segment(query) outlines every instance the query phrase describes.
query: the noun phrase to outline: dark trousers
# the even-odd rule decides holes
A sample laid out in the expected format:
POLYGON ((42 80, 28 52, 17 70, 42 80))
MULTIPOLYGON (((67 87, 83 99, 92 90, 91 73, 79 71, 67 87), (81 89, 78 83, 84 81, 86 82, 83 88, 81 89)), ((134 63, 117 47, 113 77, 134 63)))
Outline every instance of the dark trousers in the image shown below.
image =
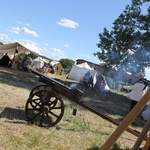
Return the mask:
POLYGON ((130 112, 138 102, 139 101, 131 100, 130 108, 130 112))

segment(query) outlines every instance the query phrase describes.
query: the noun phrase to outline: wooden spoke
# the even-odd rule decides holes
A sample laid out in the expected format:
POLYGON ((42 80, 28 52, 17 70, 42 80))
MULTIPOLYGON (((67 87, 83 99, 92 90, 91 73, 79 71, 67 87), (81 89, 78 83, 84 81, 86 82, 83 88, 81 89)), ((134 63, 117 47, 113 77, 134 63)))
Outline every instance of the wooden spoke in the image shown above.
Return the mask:
MULTIPOLYGON (((62 119, 64 112, 64 104, 60 96, 55 92, 51 90, 43 89, 45 90, 40 90, 37 91, 33 90, 33 91, 26 103, 25 110, 25 111, 27 118, 28 122, 33 123, 40 126, 45 127, 50 127, 54 126, 62 119)), ((39 87, 37 88, 39 89, 39 87)))
MULTIPOLYGON (((42 85, 39 85, 32 89, 30 93, 29 97, 36 92, 40 90, 45 90, 49 88, 49 86, 44 84, 40 84, 42 85)), ((38 93, 37 92, 37 94, 38 94, 38 93)))

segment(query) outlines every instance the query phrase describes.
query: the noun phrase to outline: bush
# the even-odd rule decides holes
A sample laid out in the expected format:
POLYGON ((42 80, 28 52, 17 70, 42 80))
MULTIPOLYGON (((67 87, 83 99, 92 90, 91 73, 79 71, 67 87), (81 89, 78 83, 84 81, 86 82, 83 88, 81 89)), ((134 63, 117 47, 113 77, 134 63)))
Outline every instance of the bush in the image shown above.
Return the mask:
POLYGON ((121 81, 118 81, 114 82, 112 78, 108 77, 106 77, 106 79, 108 86, 112 89, 118 89, 118 88, 120 84, 123 85, 127 85, 128 87, 129 83, 121 81))
POLYGON ((115 89, 115 84, 112 79, 113 78, 106 77, 107 85, 108 83, 109 88, 114 89, 115 89))
POLYGON ((116 90, 119 86, 120 85, 124 85, 124 82, 120 81, 116 81, 115 84, 115 88, 116 90))

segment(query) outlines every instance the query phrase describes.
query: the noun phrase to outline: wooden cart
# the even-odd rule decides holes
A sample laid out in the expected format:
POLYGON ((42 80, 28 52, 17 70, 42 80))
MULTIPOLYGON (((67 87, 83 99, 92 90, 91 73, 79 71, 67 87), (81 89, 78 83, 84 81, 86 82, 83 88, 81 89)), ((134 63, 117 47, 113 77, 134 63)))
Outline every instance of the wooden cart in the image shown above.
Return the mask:
MULTIPOLYGON (((28 99, 25 106, 25 112, 27 119, 29 123, 33 123, 40 126, 45 127, 51 127, 56 125, 62 118, 64 114, 64 103, 61 97, 65 97, 69 100, 74 102, 97 115, 110 122, 118 126, 121 124, 112 118, 92 107, 82 100, 83 93, 81 90, 77 89, 72 89, 68 86, 59 81, 49 77, 35 70, 32 70, 32 73, 37 74, 35 75, 39 76, 39 81, 43 83, 44 83, 32 89, 32 91, 31 91, 28 99)), ((130 128, 126 128, 126 132, 127 131, 136 136, 139 137, 140 133, 130 128)))

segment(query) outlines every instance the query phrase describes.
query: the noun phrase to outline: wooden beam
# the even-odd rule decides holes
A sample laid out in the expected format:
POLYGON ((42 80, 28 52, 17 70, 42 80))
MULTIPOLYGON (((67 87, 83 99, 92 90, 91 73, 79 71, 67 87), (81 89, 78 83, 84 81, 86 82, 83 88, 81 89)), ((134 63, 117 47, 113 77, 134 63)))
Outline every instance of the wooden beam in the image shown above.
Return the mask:
POLYGON ((146 142, 143 148, 141 149, 144 150, 148 150, 150 146, 150 135, 146 142))
POLYGON ((150 97, 150 88, 146 93, 140 100, 136 105, 129 113, 125 118, 116 129, 111 135, 106 142, 102 145, 101 150, 107 150, 111 148, 111 147, 116 141, 120 136, 126 129, 129 125, 138 115, 142 110, 148 101, 149 101, 150 97))
POLYGON ((143 140, 147 133, 150 128, 150 118, 144 127, 139 137, 133 147, 132 150, 135 150, 139 149, 140 146, 143 140))

